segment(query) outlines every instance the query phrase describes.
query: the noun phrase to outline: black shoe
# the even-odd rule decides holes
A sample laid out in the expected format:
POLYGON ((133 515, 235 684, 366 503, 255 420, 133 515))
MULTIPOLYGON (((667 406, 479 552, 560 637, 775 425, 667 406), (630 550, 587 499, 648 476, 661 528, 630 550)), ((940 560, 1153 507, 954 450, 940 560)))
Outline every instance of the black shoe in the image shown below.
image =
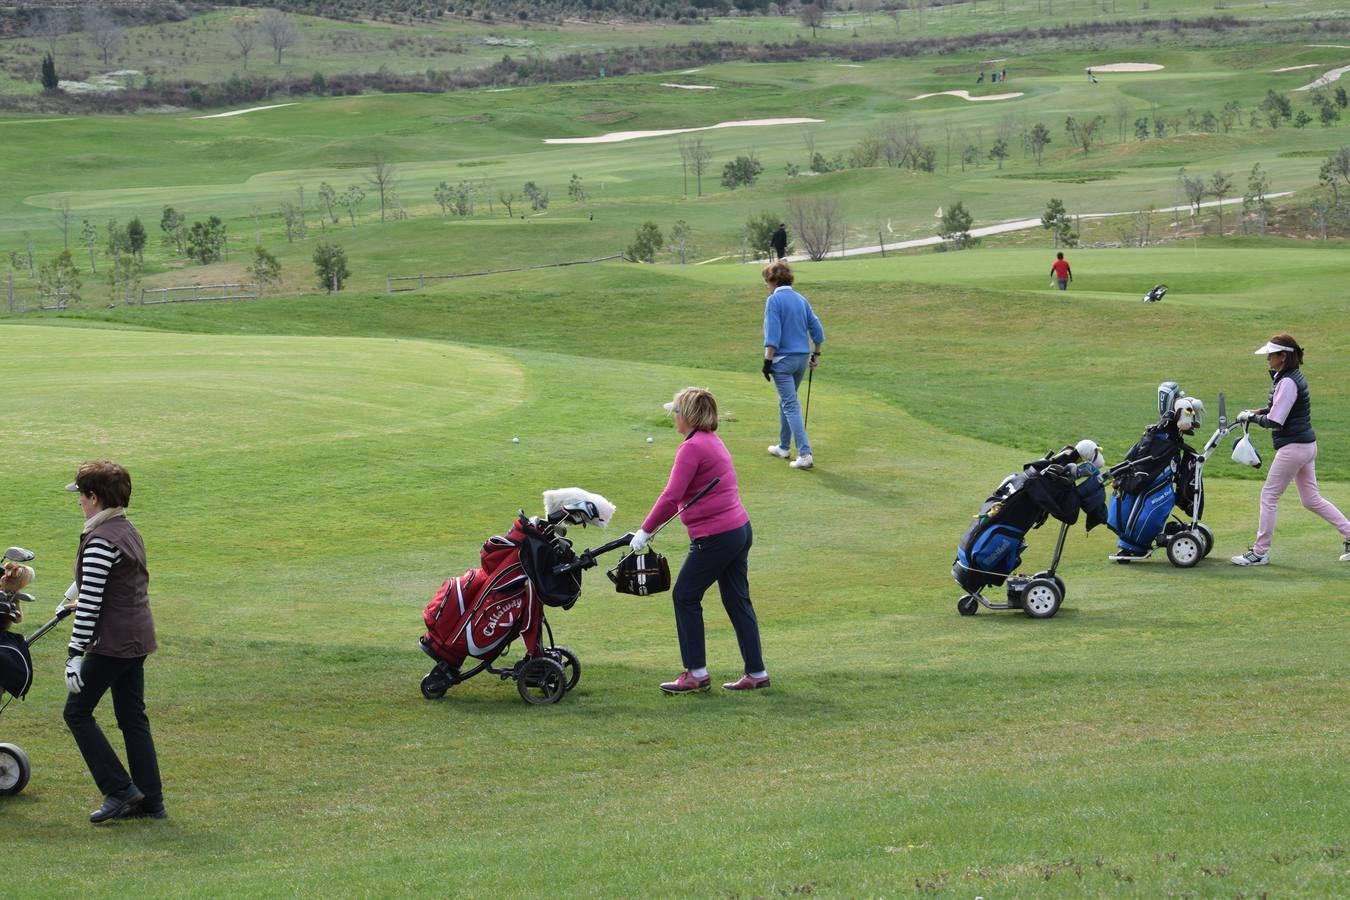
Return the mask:
POLYGON ((152 804, 146 800, 134 806, 125 814, 124 818, 146 818, 160 820, 167 819, 167 813, 162 801, 152 804))
POLYGON ((135 785, 131 785, 122 791, 106 796, 101 806, 96 810, 90 813, 89 819, 91 823, 96 824, 129 817, 132 811, 144 801, 144 794, 135 785))

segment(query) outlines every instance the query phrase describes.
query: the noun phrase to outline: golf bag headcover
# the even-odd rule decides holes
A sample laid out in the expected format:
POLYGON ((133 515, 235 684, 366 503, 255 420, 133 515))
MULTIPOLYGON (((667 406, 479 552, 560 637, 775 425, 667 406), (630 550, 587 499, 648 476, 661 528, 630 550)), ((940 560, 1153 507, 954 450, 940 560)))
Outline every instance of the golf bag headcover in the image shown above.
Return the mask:
POLYGON ((623 557, 615 567, 606 573, 614 584, 617 592, 639 596, 646 596, 667 591, 671 588, 671 576, 668 562, 665 557, 648 547, 642 552, 629 554, 623 557))
POLYGON ((546 517, 551 521, 561 521, 565 519, 574 524, 586 525, 593 522, 603 528, 607 527, 616 509, 615 505, 601 495, 589 492, 577 487, 571 487, 545 491, 543 495, 546 517))

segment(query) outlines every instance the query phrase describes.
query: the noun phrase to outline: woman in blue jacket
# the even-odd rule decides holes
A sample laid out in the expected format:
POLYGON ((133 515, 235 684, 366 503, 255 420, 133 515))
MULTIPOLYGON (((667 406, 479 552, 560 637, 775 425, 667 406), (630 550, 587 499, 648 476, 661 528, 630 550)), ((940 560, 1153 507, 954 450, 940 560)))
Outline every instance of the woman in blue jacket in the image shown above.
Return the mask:
POLYGON ((814 369, 818 365, 824 334, 820 321, 805 298, 792 287, 794 278, 790 265, 785 260, 778 260, 763 267, 762 276, 771 292, 766 301, 764 320, 764 357, 762 369, 765 379, 774 382, 780 400, 780 435, 777 443, 768 447, 769 454, 784 459, 789 458, 791 445, 795 440, 798 456, 789 463, 795 469, 810 469, 813 465, 813 457, 798 396, 798 387, 808 368, 814 369))

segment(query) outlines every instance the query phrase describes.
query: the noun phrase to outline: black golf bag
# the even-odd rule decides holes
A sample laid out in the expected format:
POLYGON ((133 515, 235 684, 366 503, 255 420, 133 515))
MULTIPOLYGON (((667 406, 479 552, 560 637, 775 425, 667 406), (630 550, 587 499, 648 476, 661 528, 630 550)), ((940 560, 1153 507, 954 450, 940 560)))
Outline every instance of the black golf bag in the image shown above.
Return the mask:
POLYGON ((959 542, 952 574, 957 583, 971 595, 977 595, 984 587, 1001 585, 1020 565, 1027 532, 1040 527, 1051 516, 1067 526, 1075 524, 1081 512, 1086 515, 1087 530, 1106 521, 1103 485, 1094 468, 1082 482, 1076 481, 1080 468, 1068 460, 1077 458, 1074 448, 1068 447, 1056 454, 1027 464, 1020 473, 1008 475, 989 496, 959 542))

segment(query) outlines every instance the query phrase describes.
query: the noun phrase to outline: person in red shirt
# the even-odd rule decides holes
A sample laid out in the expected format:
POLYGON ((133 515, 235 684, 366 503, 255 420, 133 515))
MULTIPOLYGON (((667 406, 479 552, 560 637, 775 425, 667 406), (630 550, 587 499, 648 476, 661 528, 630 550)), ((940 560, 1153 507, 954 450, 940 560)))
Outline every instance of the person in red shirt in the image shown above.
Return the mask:
POLYGON ((1051 275, 1060 291, 1066 290, 1069 282, 1072 281, 1072 275, 1069 263, 1065 260, 1062 252, 1056 253, 1056 259, 1051 268, 1051 275))

